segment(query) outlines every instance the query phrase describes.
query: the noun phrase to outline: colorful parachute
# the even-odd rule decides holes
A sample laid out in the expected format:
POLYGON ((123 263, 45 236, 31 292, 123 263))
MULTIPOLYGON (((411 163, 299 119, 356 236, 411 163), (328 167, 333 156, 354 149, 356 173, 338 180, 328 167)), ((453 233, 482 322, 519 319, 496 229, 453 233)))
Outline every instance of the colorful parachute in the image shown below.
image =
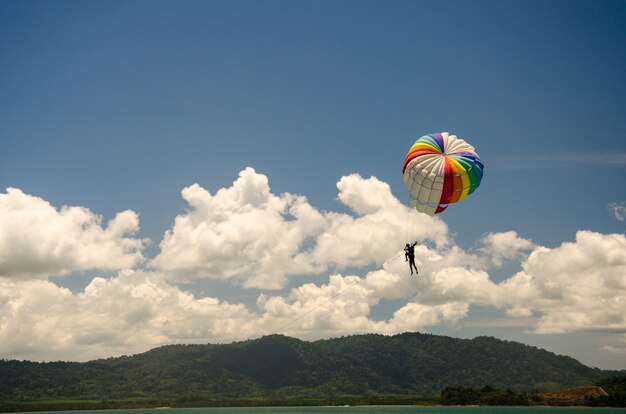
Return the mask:
POLYGON ((419 211, 431 215, 438 214, 445 210, 449 204, 457 202, 464 199, 478 187, 482 179, 484 166, 472 146, 462 139, 444 132, 421 136, 410 149, 405 159, 403 171, 403 179, 411 198, 411 205, 419 211))

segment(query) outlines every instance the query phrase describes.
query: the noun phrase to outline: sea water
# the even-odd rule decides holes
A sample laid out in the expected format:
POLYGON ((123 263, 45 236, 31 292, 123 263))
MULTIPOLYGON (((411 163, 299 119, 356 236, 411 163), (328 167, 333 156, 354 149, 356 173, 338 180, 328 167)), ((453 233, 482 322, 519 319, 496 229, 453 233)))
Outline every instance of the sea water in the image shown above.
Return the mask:
MULTIPOLYGON (((258 414, 340 414, 462 414, 566 414, 625 414, 626 410, 622 408, 557 407, 509 407, 487 406, 327 406, 323 407, 255 407, 203 408, 139 409, 95 410, 63 412, 67 414, 115 414, 258 414)), ((40 412, 36 414, 49 413, 60 413, 58 412, 40 412)))

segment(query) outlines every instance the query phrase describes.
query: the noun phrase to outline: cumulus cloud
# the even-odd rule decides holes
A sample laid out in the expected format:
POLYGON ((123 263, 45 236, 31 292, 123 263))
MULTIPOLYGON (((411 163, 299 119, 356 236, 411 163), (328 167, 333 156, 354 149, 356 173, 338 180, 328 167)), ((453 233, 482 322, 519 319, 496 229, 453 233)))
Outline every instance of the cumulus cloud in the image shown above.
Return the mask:
POLYGON ((620 202, 622 203, 613 202, 615 203, 610 203, 607 207, 611 213, 617 220, 622 222, 626 220, 626 202, 620 202))
POLYGON ((446 267, 425 276, 421 284, 422 284, 418 298, 423 303, 436 305, 457 302, 492 305, 496 305, 502 303, 498 286, 491 281, 488 274, 484 271, 468 269, 457 267, 446 267))
MULTIPOLYGON (((75 294, 48 281, 0 279, 0 340, 5 345, 3 356, 12 358, 85 360, 100 357, 140 352, 162 344, 183 343, 227 342, 279 332, 305 339, 314 339, 356 333, 376 332, 392 334, 410 330, 420 330, 445 322, 455 323, 467 315, 470 301, 460 293, 485 275, 462 273, 447 288, 442 273, 430 278, 408 277, 402 255, 388 261, 379 269, 360 275, 333 274, 320 284, 308 283, 292 288, 285 294, 259 295, 255 308, 210 297, 196 297, 168 281, 163 273, 144 271, 123 271, 111 278, 95 277, 83 291, 75 294), (389 320, 374 320, 370 311, 383 299, 403 299, 408 301, 398 309, 389 320), (435 286, 428 294, 426 288, 430 284, 435 286)), ((455 261, 445 256, 456 250, 447 248, 441 255, 421 246, 423 254, 422 261, 426 267, 455 261)))
POLYGON ((375 321, 370 314, 372 307, 390 292, 389 287, 399 280, 399 276, 378 271, 365 278, 354 275, 331 275, 325 284, 318 285, 310 283, 294 288, 285 296, 259 294, 256 309, 210 297, 197 297, 166 281, 160 273, 126 270, 109 279, 97 277, 79 294, 47 281, 0 279, 0 340, 3 344, 3 357, 22 359, 49 360, 61 359, 82 360, 141 352, 156 346, 172 343, 228 342, 279 332, 307 339, 366 332, 394 333, 425 328, 444 321, 455 321, 467 314, 468 305, 461 303, 443 304, 434 306, 409 303, 397 311, 389 321, 375 321))
POLYGON ((65 206, 58 209, 43 199, 27 194, 16 188, 8 188, 6 193, 0 195, 0 276, 37 276, 62 275, 73 271, 92 269, 119 269, 132 267, 143 261, 143 253, 144 241, 131 237, 139 230, 139 219, 135 212, 128 210, 119 213, 103 227, 102 217, 83 207, 65 206))
POLYGON ((468 314, 470 304, 467 300, 454 298, 437 304, 420 303, 422 297, 416 294, 424 285, 424 281, 416 277, 410 278, 403 274, 398 274, 379 269, 368 273, 364 276, 335 274, 330 276, 327 283, 319 285, 310 283, 294 288, 285 296, 260 295, 257 302, 260 313, 258 326, 271 327, 271 333, 278 332, 306 339, 317 339, 332 336, 359 333, 376 333, 393 334, 409 331, 421 330, 444 322, 455 323, 468 314), (389 320, 378 320, 371 316, 372 309, 383 299, 406 299, 406 303, 396 310, 389 320))
POLYGON ((419 221, 422 225, 415 236, 422 240, 428 239, 441 246, 449 243, 447 228, 440 220, 417 214, 401 204, 391 193, 389 186, 374 177, 365 179, 356 174, 343 177, 337 185, 339 191, 338 200, 351 209, 356 215, 320 211, 310 205, 305 197, 285 193, 277 196, 271 192, 268 178, 247 167, 231 187, 218 190, 214 196, 197 184, 183 189, 182 195, 189 205, 188 211, 176 218, 173 228, 167 231, 160 245, 161 250, 151 263, 154 268, 167 273, 179 280, 205 278, 238 281, 246 287, 277 289, 284 287, 290 275, 317 274, 334 268, 360 267, 384 262, 402 247, 397 245, 406 223, 409 219, 419 221))
POLYGON ((460 303, 454 302, 440 305, 428 306, 413 302, 410 302, 394 313, 393 317, 383 329, 385 333, 392 334, 409 331, 419 331, 430 326, 435 326, 443 322, 456 322, 460 319, 466 316, 469 310, 469 305, 466 303, 460 303))
POLYGON ((494 266, 499 267, 506 261, 520 258, 524 252, 528 251, 536 247, 531 241, 522 238, 514 231, 508 231, 497 233, 489 233, 483 237, 482 242, 481 253, 485 258, 489 259, 494 266))
POLYGON ((624 310, 626 306, 626 237, 621 234, 604 234, 588 231, 578 231, 575 242, 567 242, 556 248, 537 247, 522 264, 522 271, 502 283, 503 294, 507 297, 514 313, 518 315, 529 315, 535 312, 541 315, 535 330, 540 333, 557 333, 580 330, 595 329, 626 331, 626 314, 624 310))
POLYGON ((3 357, 41 359, 42 354, 47 359, 87 360, 99 357, 140 352, 162 344, 204 342, 208 340, 236 339, 241 332, 254 333, 250 326, 256 318, 241 304, 230 304, 215 298, 207 297, 198 299, 174 286, 166 283, 158 274, 135 271, 122 271, 118 276, 108 279, 97 277, 80 294, 75 294, 50 282, 40 280, 16 281, 9 279, 0 279, 0 341, 3 345, 3 357))
POLYGON ((317 271, 315 264, 302 259, 301 246, 307 239, 321 233, 326 219, 307 202, 306 198, 289 194, 278 196, 271 193, 267 177, 247 167, 230 188, 220 189, 215 195, 196 184, 184 189, 182 195, 189 205, 188 211, 177 217, 173 228, 167 231, 160 245, 161 251, 152 262, 152 266, 183 280, 202 277, 227 280, 240 280, 248 287, 280 288, 284 285, 288 274, 301 273, 311 273, 317 271))

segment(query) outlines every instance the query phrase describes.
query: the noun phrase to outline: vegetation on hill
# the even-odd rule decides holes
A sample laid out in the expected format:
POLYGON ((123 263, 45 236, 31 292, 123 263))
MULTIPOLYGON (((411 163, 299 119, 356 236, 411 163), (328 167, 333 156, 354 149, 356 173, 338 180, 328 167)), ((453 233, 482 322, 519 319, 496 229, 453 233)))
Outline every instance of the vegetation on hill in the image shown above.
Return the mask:
POLYGON ((503 391, 487 386, 482 388, 464 387, 446 387, 441 393, 438 400, 439 403, 445 405, 487 405, 510 406, 526 406, 536 404, 543 402, 541 398, 536 394, 525 392, 516 392, 509 389, 503 391))
POLYGON ((505 389, 506 397, 516 393, 547 390, 592 384, 617 373, 584 366, 574 359, 522 344, 485 337, 462 339, 416 333, 406 333, 393 336, 371 334, 308 342, 280 335, 223 345, 173 345, 160 347, 142 354, 80 363, 72 362, 41 363, 24 361, 0 361, 0 402, 24 402, 50 399, 108 401, 176 401, 193 405, 193 401, 260 400, 266 401, 382 402, 413 401, 419 397, 433 398, 447 387, 444 397, 459 387, 480 388, 484 390, 505 389))
POLYGON ((603 390, 609 395, 591 398, 588 399, 587 404, 593 406, 626 407, 626 375, 613 377, 599 381, 596 385, 603 388, 603 390))

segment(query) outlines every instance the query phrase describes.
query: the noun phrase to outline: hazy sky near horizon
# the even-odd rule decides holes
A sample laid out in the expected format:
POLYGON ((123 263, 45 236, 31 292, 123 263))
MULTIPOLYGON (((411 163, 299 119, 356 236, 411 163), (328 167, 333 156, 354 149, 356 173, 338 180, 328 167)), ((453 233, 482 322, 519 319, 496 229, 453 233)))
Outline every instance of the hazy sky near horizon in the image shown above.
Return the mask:
POLYGON ((485 335, 528 343, 600 368, 626 369, 626 4, 622 1, 73 1, 1 1, 0 13, 0 358, 43 360, 84 360, 135 353, 169 343, 229 342, 278 333, 309 340, 354 334, 417 331, 461 337, 485 335), (419 135, 446 130, 473 144, 486 167, 480 189, 435 219, 409 210, 401 172, 405 154, 419 135), (411 276, 399 253, 406 242, 416 240, 419 276, 411 276))

